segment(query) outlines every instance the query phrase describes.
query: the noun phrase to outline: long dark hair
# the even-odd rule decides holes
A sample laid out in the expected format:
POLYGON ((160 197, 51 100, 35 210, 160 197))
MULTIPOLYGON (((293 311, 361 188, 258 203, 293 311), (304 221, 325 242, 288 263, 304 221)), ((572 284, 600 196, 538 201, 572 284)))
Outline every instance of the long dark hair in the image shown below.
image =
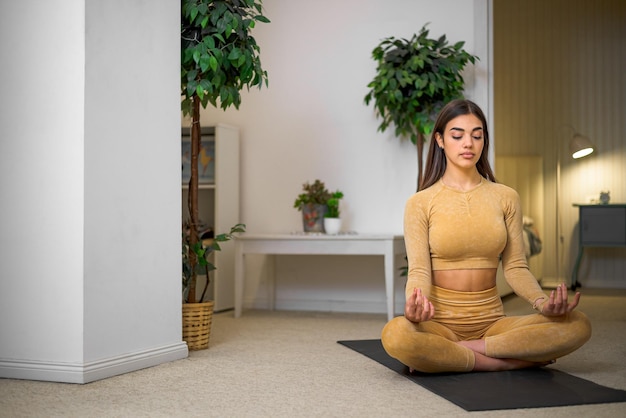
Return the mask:
POLYGON ((488 159, 489 141, 489 137, 486 118, 480 107, 470 100, 464 99, 457 99, 446 104, 439 113, 435 123, 430 143, 428 155, 423 179, 420 185, 419 190, 425 189, 436 183, 444 174, 446 167, 446 157, 443 149, 439 148, 435 137, 438 132, 443 138, 446 125, 453 119, 459 116, 471 114, 477 117, 481 122, 483 126, 483 136, 484 146, 480 157, 476 165, 479 174, 488 180, 493 182, 497 181, 490 166, 488 159))

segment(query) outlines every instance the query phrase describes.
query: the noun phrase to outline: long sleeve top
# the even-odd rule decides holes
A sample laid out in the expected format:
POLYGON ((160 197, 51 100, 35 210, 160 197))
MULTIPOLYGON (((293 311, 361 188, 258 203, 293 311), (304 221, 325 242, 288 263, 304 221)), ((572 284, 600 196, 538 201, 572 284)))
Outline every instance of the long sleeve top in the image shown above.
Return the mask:
POLYGON ((404 219, 404 234, 408 263, 408 277, 406 287, 406 297, 410 295, 414 288, 420 288, 425 296, 429 297, 432 283, 432 271, 462 269, 497 268, 501 259, 505 278, 515 293, 532 304, 546 296, 535 278, 529 270, 524 248, 522 215, 518 193, 510 187, 481 178, 481 183, 472 190, 464 192, 446 186, 441 180, 428 188, 411 196, 406 203, 404 219))

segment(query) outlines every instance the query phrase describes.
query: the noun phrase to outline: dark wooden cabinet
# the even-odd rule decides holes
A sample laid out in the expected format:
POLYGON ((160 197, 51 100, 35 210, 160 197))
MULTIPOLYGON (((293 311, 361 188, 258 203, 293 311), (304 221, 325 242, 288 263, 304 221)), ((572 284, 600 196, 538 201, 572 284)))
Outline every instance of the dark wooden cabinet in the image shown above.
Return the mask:
POLYGON ((578 273, 585 247, 617 247, 626 246, 626 204, 599 204, 589 205, 575 204, 579 209, 579 249, 572 276, 572 290, 577 287, 578 277, 578 273))

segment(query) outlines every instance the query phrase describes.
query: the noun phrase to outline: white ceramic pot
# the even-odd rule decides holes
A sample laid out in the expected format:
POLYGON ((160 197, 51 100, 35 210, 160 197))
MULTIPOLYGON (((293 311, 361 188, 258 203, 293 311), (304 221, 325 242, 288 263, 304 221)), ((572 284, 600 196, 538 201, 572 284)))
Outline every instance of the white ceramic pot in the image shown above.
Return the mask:
POLYGON ((324 218, 324 225, 325 233, 331 235, 336 235, 340 232, 341 226, 341 219, 339 218, 324 218))

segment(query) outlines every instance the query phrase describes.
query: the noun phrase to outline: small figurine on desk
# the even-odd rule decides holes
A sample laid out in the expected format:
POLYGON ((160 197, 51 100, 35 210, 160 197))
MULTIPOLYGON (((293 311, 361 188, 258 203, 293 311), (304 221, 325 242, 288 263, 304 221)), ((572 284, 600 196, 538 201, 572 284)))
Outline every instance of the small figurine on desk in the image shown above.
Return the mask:
POLYGON ((602 191, 601 190, 599 199, 601 204, 608 204, 610 201, 610 191, 606 190, 608 191, 602 191))

